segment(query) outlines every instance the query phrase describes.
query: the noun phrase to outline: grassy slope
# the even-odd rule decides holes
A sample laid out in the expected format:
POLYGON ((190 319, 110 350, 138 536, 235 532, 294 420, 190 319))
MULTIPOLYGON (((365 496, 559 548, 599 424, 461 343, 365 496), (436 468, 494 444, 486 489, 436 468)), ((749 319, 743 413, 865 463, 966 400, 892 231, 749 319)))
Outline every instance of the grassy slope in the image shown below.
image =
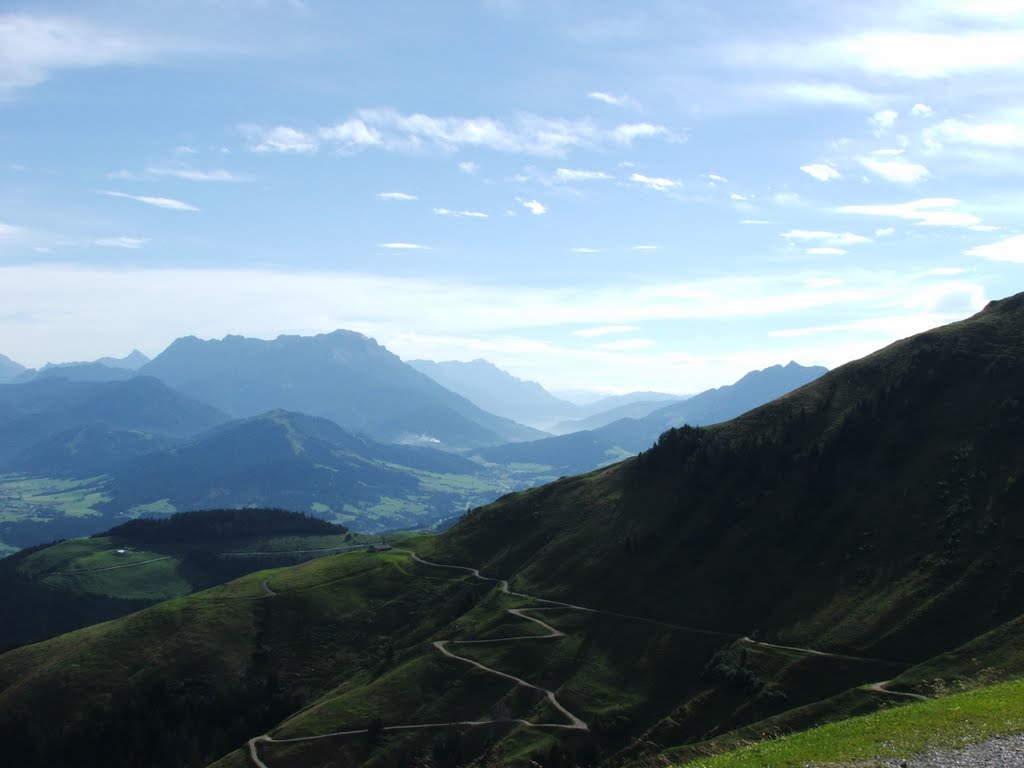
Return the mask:
POLYGON ((369 684, 387 667, 388 647, 402 652, 448 621, 473 594, 464 583, 431 573, 431 578, 416 578, 415 567, 405 556, 357 554, 324 558, 289 569, 257 573, 188 598, 169 601, 128 617, 14 650, 0 657, 0 738, 18 764, 59 764, 75 754, 93 755, 105 765, 138 765, 154 759, 156 764, 201 765, 341 684, 369 684), (61 740, 45 738, 46 725, 56 719, 65 724, 61 740), (279 596, 266 599, 260 583, 266 579, 279 596), (112 756, 105 749, 115 745, 122 751, 112 756))
POLYGON ((1017 297, 966 321, 902 342, 835 371, 784 398, 717 428, 668 432, 659 448, 623 464, 504 498, 468 518, 429 548, 440 559, 481 562, 496 575, 516 575, 520 587, 613 609, 734 632, 912 662, 946 650, 1018 614, 1024 606, 1024 571, 1016 557, 1016 542, 1023 538, 1024 444, 1019 439, 1024 410, 1018 396, 1024 384, 1024 297, 1017 297))
POLYGON ((859 766, 881 765, 881 761, 902 758, 934 749, 955 749, 990 737, 1024 731, 1024 710, 1019 706, 1024 697, 1024 679, 999 685, 879 712, 827 725, 798 734, 750 746, 735 752, 687 763, 692 768, 803 768, 816 764, 855 764, 859 766))

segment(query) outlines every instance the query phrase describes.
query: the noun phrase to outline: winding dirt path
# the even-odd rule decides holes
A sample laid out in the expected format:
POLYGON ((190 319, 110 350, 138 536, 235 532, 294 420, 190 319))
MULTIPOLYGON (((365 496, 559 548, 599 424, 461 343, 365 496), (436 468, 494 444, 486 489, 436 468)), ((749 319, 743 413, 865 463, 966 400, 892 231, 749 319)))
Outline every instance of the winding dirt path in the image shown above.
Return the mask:
POLYGON ((862 686, 867 690, 882 694, 900 697, 911 699, 917 701, 928 701, 929 699, 923 695, 912 693, 892 690, 887 687, 892 681, 884 681, 873 683, 862 686))
MULTIPOLYGON (((431 562, 420 557, 411 550, 395 548, 388 551, 409 555, 415 562, 428 566, 463 571, 482 581, 497 583, 502 593, 544 604, 548 607, 506 609, 506 613, 541 626, 549 634, 537 635, 523 635, 482 640, 470 640, 450 639, 433 641, 432 646, 444 656, 470 665, 482 671, 512 681, 516 685, 540 692, 554 708, 566 717, 567 723, 539 723, 516 718, 463 721, 385 726, 381 729, 386 732, 450 727, 454 725, 470 727, 498 724, 518 724, 526 727, 559 730, 590 731, 587 724, 558 701, 555 692, 455 653, 448 646, 489 644, 556 639, 566 635, 543 621, 525 613, 549 610, 577 610, 587 612, 596 612, 592 609, 564 602, 549 600, 511 591, 507 580, 481 576, 479 569, 431 562)), ((366 734, 370 729, 355 729, 301 737, 278 739, 264 733, 247 741, 247 752, 255 768, 270 768, 259 756, 258 745, 297 743, 336 737, 366 734)), ((261 585, 269 594, 274 594, 264 580, 261 585)))
POLYGON ((114 570, 141 566, 156 562, 172 559, 173 556, 163 556, 159 557, 137 562, 122 564, 95 569, 88 570, 62 571, 52 572, 46 576, 73 576, 100 573, 114 570))
MULTIPOLYGON (((487 666, 474 660, 454 653, 448 646, 492 644, 556 639, 567 635, 527 612, 568 609, 651 623, 685 631, 734 639, 748 644, 830 658, 878 662, 883 660, 832 653, 813 649, 767 643, 733 633, 672 624, 649 618, 600 610, 512 591, 506 579, 483 576, 477 568, 432 562, 407 549, 391 548, 387 551, 408 555, 416 562, 426 566, 462 571, 480 580, 497 584, 503 594, 543 604, 544 607, 534 607, 506 609, 506 613, 536 624, 548 631, 546 635, 524 635, 480 640, 450 639, 433 641, 432 646, 444 656, 470 665, 482 671, 511 681, 516 684, 542 693, 549 703, 567 719, 568 723, 539 723, 513 718, 505 719, 475 720, 384 726, 381 730, 385 732, 439 728, 458 726, 474 727, 497 724, 518 724, 526 727, 559 730, 589 731, 589 726, 559 702, 554 691, 535 685, 515 676, 487 666)), ((247 741, 247 753, 255 768, 270 768, 259 756, 258 745, 301 743, 329 738, 366 734, 370 729, 355 729, 314 735, 279 739, 264 733, 247 741)), ((888 680, 863 686, 868 691, 925 701, 927 697, 887 689, 888 680)), ((268 597, 276 595, 264 581, 262 585, 268 597)))

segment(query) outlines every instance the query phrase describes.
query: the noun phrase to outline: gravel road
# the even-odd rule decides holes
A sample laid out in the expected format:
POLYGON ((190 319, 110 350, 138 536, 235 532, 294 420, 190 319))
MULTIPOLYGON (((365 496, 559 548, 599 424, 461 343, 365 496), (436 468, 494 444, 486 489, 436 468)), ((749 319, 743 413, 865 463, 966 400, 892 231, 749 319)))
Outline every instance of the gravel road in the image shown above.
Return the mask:
POLYGON ((890 760, 883 763, 884 768, 1019 768, 1024 767, 1024 734, 996 738, 970 746, 961 750, 937 751, 910 758, 890 760))

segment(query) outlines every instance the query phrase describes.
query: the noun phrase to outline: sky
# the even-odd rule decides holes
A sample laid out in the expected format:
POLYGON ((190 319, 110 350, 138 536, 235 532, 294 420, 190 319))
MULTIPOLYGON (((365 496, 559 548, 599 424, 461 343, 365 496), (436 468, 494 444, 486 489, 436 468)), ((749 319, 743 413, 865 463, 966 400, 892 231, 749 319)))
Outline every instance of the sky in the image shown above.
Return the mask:
POLYGON ((694 2, 531 0, 331 2, 324 0, 116 0, 0 3, 0 352, 27 366, 142 351, 153 357, 178 336, 313 334, 344 327, 368 334, 404 359, 467 360, 482 358, 552 389, 700 391, 778 362, 837 366, 910 334, 973 314, 989 301, 1024 289, 1024 2, 1017 0, 694 2))

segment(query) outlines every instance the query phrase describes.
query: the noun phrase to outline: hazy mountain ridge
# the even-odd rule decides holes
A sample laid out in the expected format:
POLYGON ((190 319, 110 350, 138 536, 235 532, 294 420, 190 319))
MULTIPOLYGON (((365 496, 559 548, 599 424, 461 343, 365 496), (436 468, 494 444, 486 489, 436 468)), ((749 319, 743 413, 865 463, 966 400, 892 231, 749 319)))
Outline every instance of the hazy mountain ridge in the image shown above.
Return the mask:
POLYGON ((312 337, 280 336, 272 341, 230 336, 220 340, 203 341, 193 337, 180 338, 139 371, 154 376, 199 399, 211 403, 240 419, 281 408, 330 419, 351 432, 365 433, 382 442, 433 443, 448 447, 466 447, 534 438, 543 433, 486 412, 407 365, 374 340, 354 332, 341 330, 312 337))
POLYGON ((13 379, 27 370, 26 367, 0 353, 0 383, 5 383, 13 379))
POLYGON ((820 367, 805 367, 792 362, 786 366, 776 365, 760 371, 750 372, 733 384, 706 391, 687 399, 661 406, 642 419, 622 419, 593 430, 514 444, 480 449, 477 453, 485 460, 500 463, 512 462, 550 466, 558 475, 584 472, 641 451, 651 446, 666 429, 685 424, 700 426, 727 420, 771 400, 824 374, 827 369, 820 367))
POLYGON ((455 361, 437 362, 419 359, 408 361, 409 365, 436 381, 446 388, 464 397, 485 410, 540 429, 558 420, 566 413, 575 411, 574 405, 551 394, 537 382, 519 379, 485 360, 479 359, 468 362, 455 361))
MULTIPOLYGON (((146 433, 172 438, 189 437, 226 421, 227 416, 217 409, 179 393, 154 378, 142 376, 114 382, 74 382, 66 379, 45 377, 33 382, 0 386, 0 461, 8 461, 55 436, 87 427, 103 426, 112 430, 146 433)), ((37 452, 36 461, 42 458, 37 452)))

